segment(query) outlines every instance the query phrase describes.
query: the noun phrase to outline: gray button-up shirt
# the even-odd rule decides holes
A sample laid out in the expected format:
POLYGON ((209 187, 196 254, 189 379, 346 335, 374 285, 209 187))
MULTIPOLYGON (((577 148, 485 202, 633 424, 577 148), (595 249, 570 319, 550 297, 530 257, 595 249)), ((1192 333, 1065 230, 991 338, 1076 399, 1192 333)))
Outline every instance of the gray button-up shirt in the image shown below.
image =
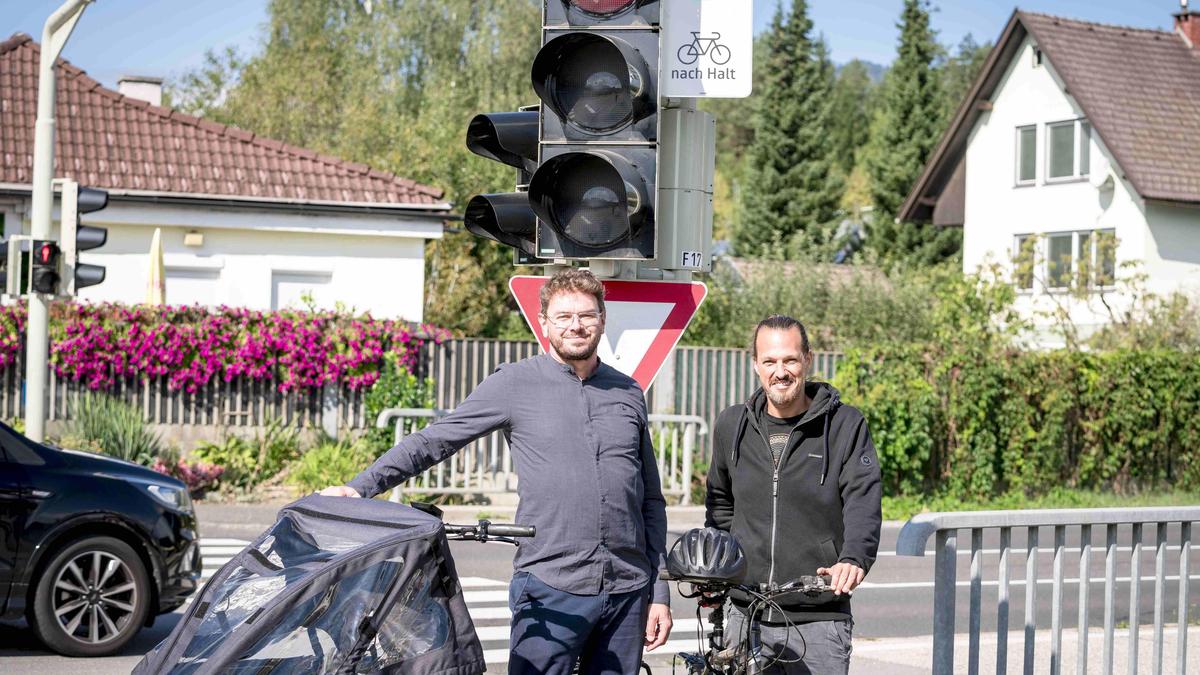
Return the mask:
POLYGON ((634 380, 603 363, 582 382, 571 367, 545 354, 502 366, 480 384, 452 413, 401 441, 348 484, 366 498, 374 496, 444 460, 466 444, 498 429, 506 435, 518 478, 518 523, 536 526, 536 537, 523 541, 513 562, 517 570, 529 572, 553 588, 577 594, 620 593, 641 589, 654 580, 653 602, 669 603, 667 583, 657 580, 665 560, 666 514, 643 394, 634 380))

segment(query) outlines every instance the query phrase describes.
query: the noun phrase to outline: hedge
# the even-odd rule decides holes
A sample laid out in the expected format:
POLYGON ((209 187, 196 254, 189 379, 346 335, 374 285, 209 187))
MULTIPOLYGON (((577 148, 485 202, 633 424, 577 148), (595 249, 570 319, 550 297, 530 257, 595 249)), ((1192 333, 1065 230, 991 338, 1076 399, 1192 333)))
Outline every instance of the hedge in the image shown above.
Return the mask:
POLYGON ((959 354, 931 354, 915 346, 849 351, 834 380, 845 400, 863 410, 879 453, 886 493, 894 495, 939 494, 962 499, 986 498, 1016 492, 1034 496, 1062 487, 1132 493, 1152 489, 1200 490, 1200 359, 1186 351, 1121 349, 1102 353, 1071 351, 1039 352, 986 350, 970 357, 959 354))

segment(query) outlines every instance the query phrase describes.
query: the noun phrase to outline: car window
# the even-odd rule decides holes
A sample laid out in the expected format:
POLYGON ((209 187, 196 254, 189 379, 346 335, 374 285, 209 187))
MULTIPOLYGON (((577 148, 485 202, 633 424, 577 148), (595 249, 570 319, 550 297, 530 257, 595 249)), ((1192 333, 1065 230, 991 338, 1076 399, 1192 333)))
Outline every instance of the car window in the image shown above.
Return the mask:
POLYGON ((0 444, 5 452, 7 459, 21 465, 34 466, 43 466, 47 461, 31 446, 32 441, 17 433, 6 425, 0 422, 0 444))

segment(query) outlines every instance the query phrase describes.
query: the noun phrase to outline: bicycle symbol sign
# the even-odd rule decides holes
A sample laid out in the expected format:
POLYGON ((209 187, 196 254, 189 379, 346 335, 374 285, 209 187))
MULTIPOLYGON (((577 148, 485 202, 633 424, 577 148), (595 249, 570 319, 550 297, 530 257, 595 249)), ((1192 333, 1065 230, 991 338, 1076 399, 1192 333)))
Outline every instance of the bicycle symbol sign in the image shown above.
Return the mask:
POLYGON ((753 44, 751 3, 726 0, 662 0, 664 12, 671 20, 663 21, 662 38, 664 54, 660 94, 665 96, 738 98, 750 95, 751 85, 753 44))
POLYGON ((677 50, 677 58, 682 64, 689 65, 696 63, 700 56, 707 56, 716 65, 726 65, 732 57, 731 50, 726 46, 719 43, 720 33, 715 31, 710 37, 702 37, 698 31, 691 31, 693 38, 691 42, 683 45, 677 50))

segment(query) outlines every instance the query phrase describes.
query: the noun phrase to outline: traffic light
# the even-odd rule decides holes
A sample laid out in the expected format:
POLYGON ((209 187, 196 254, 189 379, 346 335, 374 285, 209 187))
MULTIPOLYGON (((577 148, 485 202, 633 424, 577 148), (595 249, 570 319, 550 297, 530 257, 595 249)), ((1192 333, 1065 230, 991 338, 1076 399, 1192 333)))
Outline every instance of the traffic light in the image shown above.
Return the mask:
POLYGON ((60 277, 58 270, 58 263, 60 255, 60 249, 55 242, 47 240, 34 240, 32 247, 32 258, 30 287, 32 292, 48 294, 57 294, 60 277))
POLYGON ((539 164, 529 183, 529 203, 537 218, 537 255, 552 258, 649 260, 655 258, 659 116, 659 1, 653 0, 548 0, 544 1, 543 44, 530 70, 534 91, 542 101, 539 134, 539 164))
POLYGON ((471 234, 496 241, 516 249, 515 263, 522 264, 533 262, 537 255, 535 245, 536 218, 529 204, 526 190, 530 178, 537 165, 538 133, 538 113, 535 109, 515 112, 477 114, 468 125, 467 147, 476 154, 514 167, 517 171, 517 190, 512 192, 478 195, 470 199, 464 212, 464 224, 471 234))
POLYGON ((104 266, 78 262, 78 252, 102 247, 107 241, 107 228, 80 224, 81 214, 96 212, 108 206, 108 193, 103 190, 80 186, 76 181, 63 181, 61 209, 61 238, 63 253, 63 278, 67 281, 63 293, 72 297, 82 288, 99 284, 105 280, 106 271, 104 266))

